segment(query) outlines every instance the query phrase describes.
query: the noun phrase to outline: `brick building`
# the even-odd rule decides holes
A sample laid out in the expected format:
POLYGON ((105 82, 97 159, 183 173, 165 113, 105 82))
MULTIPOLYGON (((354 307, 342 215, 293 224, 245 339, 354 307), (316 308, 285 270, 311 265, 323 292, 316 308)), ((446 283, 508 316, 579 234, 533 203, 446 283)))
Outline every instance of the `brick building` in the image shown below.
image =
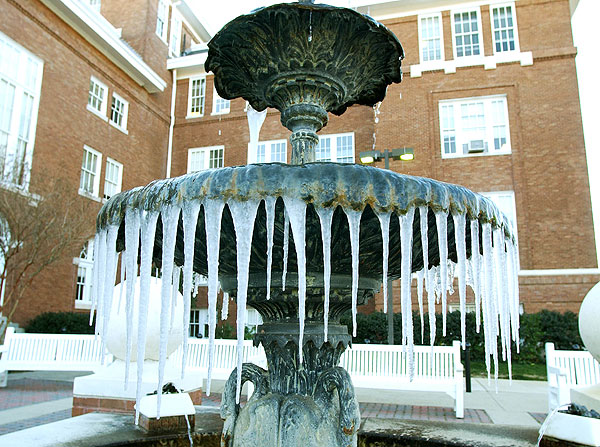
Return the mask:
MULTIPOLYGON (((383 22, 398 36, 406 52, 403 83, 390 86, 380 108, 353 106, 341 117, 333 117, 321 133, 317 155, 320 160, 359 162, 360 151, 413 147, 414 161, 390 161, 393 171, 460 184, 491 197, 512 219, 518 235, 520 266, 520 294, 524 312, 534 312, 543 308, 577 311, 585 294, 600 279, 595 247, 571 24, 576 0, 463 1, 459 0, 353 1, 357 9, 383 22)), ((262 129, 257 153, 249 153, 245 101, 219 99, 204 65, 208 35, 186 1, 137 0, 124 4, 115 0, 0 0, 0 10, 5 18, 0 26, 1 58, 7 45, 37 64, 38 75, 33 92, 36 119, 31 120, 36 143, 28 147, 33 161, 25 192, 34 191, 37 175, 63 175, 73 180, 73 193, 100 203, 104 196, 167 176, 175 176, 202 169, 256 162, 290 161, 289 131, 280 124, 278 111, 269 110, 262 129), (81 164, 84 155, 96 163, 96 169, 86 173, 81 164)), ((41 311, 86 308, 89 296, 89 254, 82 252, 53 267, 32 291, 28 306, 20 310, 16 321, 23 323, 41 311)), ((195 333, 202 332, 205 319, 205 295, 203 291, 192 317, 195 333)), ((365 310, 382 309, 382 297, 377 297, 365 310)), ((0 69, 0 81, 7 75, 0 69)))

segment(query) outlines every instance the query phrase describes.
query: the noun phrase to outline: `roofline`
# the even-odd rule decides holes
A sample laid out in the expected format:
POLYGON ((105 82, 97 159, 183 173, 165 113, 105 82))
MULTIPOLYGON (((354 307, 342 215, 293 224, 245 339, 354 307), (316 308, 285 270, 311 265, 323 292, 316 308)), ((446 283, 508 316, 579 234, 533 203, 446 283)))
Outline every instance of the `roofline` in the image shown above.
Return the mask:
POLYGON ((208 42, 212 37, 198 18, 189 4, 189 0, 178 0, 173 3, 173 6, 176 7, 180 14, 181 14, 197 37, 204 42, 208 42))
POLYGON ((93 46, 97 49, 141 86, 151 93, 163 92, 168 84, 142 60, 143 59, 120 38, 120 34, 106 19, 83 3, 76 0, 42 0, 40 1, 70 26, 93 46))

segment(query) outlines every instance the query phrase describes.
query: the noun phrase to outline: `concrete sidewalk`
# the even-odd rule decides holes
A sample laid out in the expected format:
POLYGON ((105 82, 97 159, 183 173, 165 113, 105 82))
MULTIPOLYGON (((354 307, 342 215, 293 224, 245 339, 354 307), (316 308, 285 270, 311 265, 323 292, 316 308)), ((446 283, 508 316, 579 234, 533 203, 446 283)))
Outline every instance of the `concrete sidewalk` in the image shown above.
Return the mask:
MULTIPOLYGON (((477 378, 472 380, 472 393, 465 393, 465 419, 460 420, 455 418, 453 408, 454 402, 450 396, 439 392, 416 392, 358 388, 356 392, 363 417, 371 417, 391 419, 445 421, 538 427, 547 412, 547 383, 535 381, 513 381, 511 385, 507 380, 497 380, 497 393, 495 382, 477 378)), ((0 389, 0 435, 14 431, 43 424, 70 417, 70 410, 72 402, 72 388, 74 378, 87 373, 59 372, 9 373, 8 386, 0 389)), ((213 395, 204 398, 203 406, 219 406, 224 381, 213 381, 213 395)))

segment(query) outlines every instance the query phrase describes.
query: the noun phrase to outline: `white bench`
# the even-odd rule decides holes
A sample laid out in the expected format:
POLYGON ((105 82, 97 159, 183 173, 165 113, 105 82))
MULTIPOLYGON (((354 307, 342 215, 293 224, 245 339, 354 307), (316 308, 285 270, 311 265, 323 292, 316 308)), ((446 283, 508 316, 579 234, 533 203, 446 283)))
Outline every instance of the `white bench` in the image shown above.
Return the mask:
POLYGON ((600 383, 600 365, 592 356, 589 352, 585 351, 556 350, 553 343, 546 343, 545 347, 548 382, 548 402, 549 412, 553 411, 557 407, 570 403, 570 390, 574 388, 590 386, 600 383))
POLYGON ((419 391, 440 391, 449 394, 455 401, 454 409, 457 418, 464 418, 464 386, 460 342, 455 341, 452 346, 418 346, 414 346, 414 376, 412 382, 409 377, 407 354, 403 352, 401 346, 393 345, 354 344, 351 349, 347 349, 342 356, 340 363, 350 374, 355 387, 419 391))

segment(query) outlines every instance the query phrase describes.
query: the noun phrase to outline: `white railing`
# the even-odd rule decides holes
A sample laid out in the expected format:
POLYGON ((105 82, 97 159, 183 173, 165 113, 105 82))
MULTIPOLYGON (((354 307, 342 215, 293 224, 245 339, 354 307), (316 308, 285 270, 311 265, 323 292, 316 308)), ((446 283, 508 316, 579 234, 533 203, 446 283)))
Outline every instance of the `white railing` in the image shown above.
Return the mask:
POLYGON ((570 392, 572 388, 591 386, 596 384, 600 384, 600 365, 592 356, 589 352, 585 351, 556 350, 553 343, 546 343, 545 347, 548 381, 548 404, 550 412, 559 406, 571 403, 570 392))

